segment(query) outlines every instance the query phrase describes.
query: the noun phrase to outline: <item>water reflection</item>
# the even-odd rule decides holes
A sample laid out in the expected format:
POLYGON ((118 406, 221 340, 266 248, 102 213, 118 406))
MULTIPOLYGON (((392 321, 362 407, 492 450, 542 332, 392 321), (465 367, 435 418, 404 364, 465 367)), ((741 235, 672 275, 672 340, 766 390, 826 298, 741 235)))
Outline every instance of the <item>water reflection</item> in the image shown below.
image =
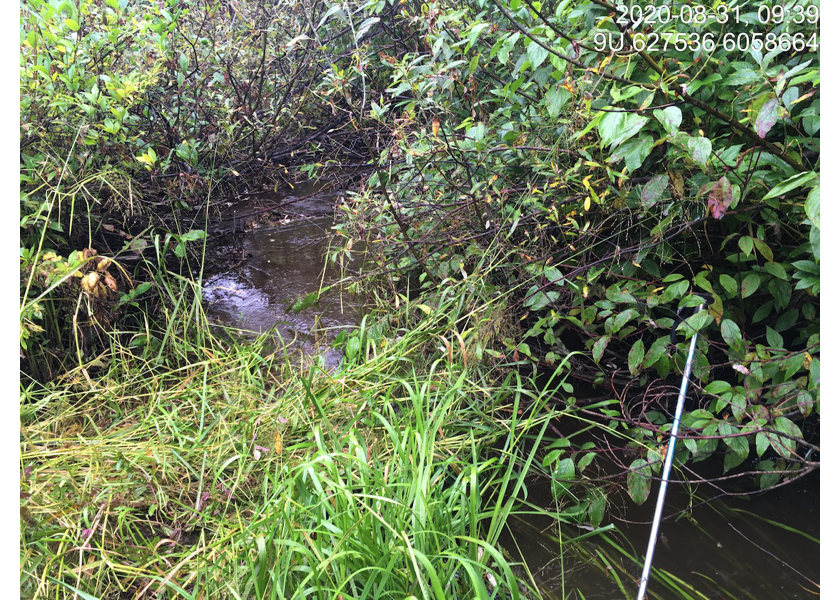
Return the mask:
MULTIPOLYGON (((653 564, 654 570, 662 570, 685 582, 688 598, 783 600, 819 596, 820 571, 819 516, 819 477, 817 473, 789 486, 753 497, 733 497, 705 502, 679 486, 671 485, 664 515, 681 515, 663 521, 653 564)), ((546 598, 613 600, 617 598, 635 598, 650 527, 647 522, 652 516, 656 493, 652 494, 641 507, 629 501, 615 513, 621 517, 613 521, 617 530, 610 543, 599 536, 590 538, 573 549, 558 543, 554 524, 544 521, 519 519, 511 522, 511 533, 503 543, 515 557, 521 551, 546 598), (616 578, 622 582, 624 593, 616 582, 616 578)), ((529 488, 529 500, 545 506, 552 504, 548 485, 539 484, 529 488)), ((648 585, 648 598, 671 598, 676 593, 654 577, 648 585)), ((586 533, 584 529, 568 526, 563 529, 564 539, 568 540, 586 533)), ((612 497, 611 501, 621 503, 625 499, 612 497)))

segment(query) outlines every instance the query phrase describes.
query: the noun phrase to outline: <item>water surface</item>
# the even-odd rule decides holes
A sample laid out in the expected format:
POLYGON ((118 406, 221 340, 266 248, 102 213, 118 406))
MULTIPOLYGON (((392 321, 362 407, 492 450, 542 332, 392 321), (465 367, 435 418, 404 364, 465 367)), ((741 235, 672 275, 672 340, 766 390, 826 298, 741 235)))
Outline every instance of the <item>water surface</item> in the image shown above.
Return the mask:
POLYGON ((361 301, 345 293, 333 292, 322 297, 318 304, 295 315, 289 308, 298 299, 338 280, 341 274, 337 267, 326 263, 325 258, 332 232, 334 208, 341 196, 340 192, 318 190, 312 186, 299 186, 294 192, 269 195, 229 207, 223 213, 218 229, 228 233, 216 250, 219 254, 214 266, 209 268, 203 286, 204 303, 211 323, 228 326, 256 334, 272 331, 281 347, 285 344, 296 356, 323 353, 328 367, 336 366, 343 355, 328 346, 338 332, 359 322, 362 310, 361 301))

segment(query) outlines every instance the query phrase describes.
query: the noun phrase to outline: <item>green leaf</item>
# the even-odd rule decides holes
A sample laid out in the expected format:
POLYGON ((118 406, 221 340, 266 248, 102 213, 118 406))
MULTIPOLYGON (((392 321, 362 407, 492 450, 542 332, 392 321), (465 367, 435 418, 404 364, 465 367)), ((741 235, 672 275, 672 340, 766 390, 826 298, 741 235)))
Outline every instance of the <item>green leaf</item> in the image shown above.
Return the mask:
POLYGON ((487 29, 490 25, 487 23, 478 23, 471 27, 467 35, 468 43, 465 49, 466 52, 474 45, 478 37, 483 30, 487 29))
MULTIPOLYGON (((774 305, 774 301, 770 300, 761 305, 754 313, 751 322, 754 324, 759 323, 769 315, 774 305)), ((772 288, 772 280, 770 286, 772 288)))
MULTIPOLYGON (((784 361, 785 372, 784 377, 785 380, 789 380, 797 373, 801 370, 804 365, 805 357, 805 352, 797 352, 784 361)), ((782 348, 785 346, 774 346, 777 348, 782 348)), ((769 333, 768 335, 768 341, 769 339, 769 333)), ((781 336, 779 336, 780 340, 781 336)))
POLYGON ((781 335, 775 330, 769 326, 766 326, 766 336, 767 342, 769 347, 776 349, 784 349, 784 341, 781 335))
POLYGON ((361 342, 359 338, 354 336, 348 339, 347 344, 345 350, 345 354, 348 359, 352 361, 358 354, 360 350, 361 346, 361 342))
POLYGON ((666 335, 660 337, 653 343, 648 351, 642 364, 642 368, 649 368, 656 364, 662 356, 664 356, 670 343, 670 336, 666 335))
POLYGON ((468 73, 471 75, 475 72, 478 66, 478 62, 480 57, 480 55, 476 53, 470 61, 468 68, 468 73))
MULTIPOLYGON (((760 489, 766 489, 778 483, 781 477, 781 473, 765 473, 758 477, 760 489)), ((778 464, 779 461, 774 462, 770 460, 763 460, 758 465, 758 469, 762 471, 783 470, 784 466, 783 464, 778 464)))
POLYGON ((659 110, 654 110, 653 113, 654 117, 661 123, 670 135, 674 135, 678 132, 682 119, 682 112, 678 107, 672 106, 659 110))
POLYGON ((820 268, 813 261, 807 260, 800 260, 791 263, 796 269, 819 276, 820 274, 820 268))
POLYGON ((563 107, 569 100, 571 96, 570 92, 566 89, 558 84, 553 86, 546 95, 546 100, 548 112, 552 118, 557 116, 563 107))
POLYGON ((712 151, 712 145, 710 140, 704 137, 693 137, 688 140, 688 149, 692 159, 695 163, 704 168, 707 164, 712 151))
POLYGON ((724 437, 723 441, 731 449, 743 460, 749 455, 749 444, 747 436, 737 436, 739 429, 727 422, 721 422, 718 430, 720 435, 727 436, 735 436, 733 437, 724 437))
POLYGON ((729 275, 725 274, 721 274, 719 277, 719 281, 721 286, 727 293, 729 298, 736 296, 738 292, 738 287, 737 283, 735 279, 729 275))
POLYGON ((741 287, 741 294, 742 298, 746 298, 753 294, 760 287, 760 277, 755 273, 751 273, 742 280, 741 287))
POLYGON ((805 211, 813 226, 819 229, 820 227, 820 186, 818 185, 813 188, 809 194, 805 204, 805 211))
POLYGON ((630 303, 634 304, 638 301, 631 293, 615 284, 607 289, 606 294, 608 300, 617 303, 630 303))
POLYGON ((625 162, 628 172, 631 173, 639 168, 650 153, 655 144, 652 137, 645 134, 638 138, 627 141, 619 146, 617 150, 609 159, 609 163, 616 163, 623 159, 625 162))
POLYGON ((310 307, 318 300, 318 292, 312 292, 294 302, 287 310, 289 310, 295 314, 297 314, 310 307))
POLYGON ((789 178, 783 181, 774 187, 764 196, 763 200, 778 197, 797 188, 802 187, 814 180, 820 178, 818 174, 812 171, 808 172, 800 173, 789 178))
POLYGON ((755 247, 762 255, 768 262, 772 263, 774 260, 773 254, 771 250, 767 244, 763 241, 759 239, 755 238, 753 240, 755 247))
POLYGON ((774 96, 764 104, 759 111, 756 119, 755 126, 756 131, 761 138, 764 138, 777 121, 778 119, 778 101, 774 96))
POLYGON ((356 31, 355 36, 355 41, 358 42, 367 32, 371 27, 380 21, 380 17, 370 17, 363 21, 362 23, 356 31))
POLYGON ((613 112, 609 112, 604 115, 599 122, 598 128, 602 139, 601 144, 602 147, 609 145, 614 147, 638 133, 647 122, 646 118, 635 113, 613 112))
POLYGON ((746 414, 746 410, 747 402, 745 394, 733 394, 729 404, 732 411, 732 415, 740 422, 746 414))
POLYGON ((526 52, 532 68, 535 71, 544 61, 548 55, 548 51, 537 43, 532 41, 528 46, 526 52))
POLYGON ((694 429, 704 428, 714 417, 708 410, 702 409, 696 409, 688 414, 685 422, 686 426, 694 429))
POLYGON ((742 62, 736 62, 731 65, 735 73, 726 78, 725 83, 727 86, 742 87, 746 85, 757 81, 761 79, 761 74, 749 64, 742 62))
POLYGON ((797 323, 799 316, 799 309, 794 308, 788 311, 787 311, 780 316, 775 325, 775 329, 779 332, 783 332, 791 328, 797 323))
POLYGON ((606 499, 603 495, 599 495, 599 497, 595 498, 590 505, 589 514, 591 526, 597 528, 603 520, 605 513, 606 503, 606 499))
POLYGON ((191 230, 183 235, 179 238, 183 241, 194 241, 206 238, 207 233, 203 230, 191 230))
POLYGON ((333 15, 340 12, 339 17, 342 21, 346 21, 346 18, 343 13, 341 4, 335 4, 326 12, 317 25, 316 29, 320 29, 320 27, 333 15))
POLYGON ((684 280, 672 284, 662 293, 662 302, 669 302, 676 298, 681 298, 687 291, 690 285, 689 282, 684 280))
MULTIPOLYGON (((724 462, 723 471, 725 473, 739 465, 745 460, 745 457, 741 455, 737 452, 727 452, 724 458, 724 462)), ((741 440, 745 438, 736 438, 734 439, 741 440)), ((746 440, 744 443, 747 444, 746 440)))
POLYGON ((625 309, 615 317, 613 326, 615 332, 619 331, 628 321, 639 316, 638 310, 633 309, 625 309))
POLYGON ((738 242, 739 247, 747 256, 751 255, 753 250, 754 244, 753 238, 749 236, 741 236, 738 242))
POLYGON ((641 199, 642 205, 645 210, 649 210, 655 203, 661 199, 668 188, 669 180, 667 175, 661 174, 653 177, 643 188, 641 194, 641 199))
MULTIPOLYGON (((768 434, 771 446, 781 456, 785 458, 791 458, 796 449, 796 441, 776 434, 768 434)), ((798 426, 785 417, 777 417, 771 427, 781 433, 786 434, 795 438, 802 438, 802 433, 798 426)))
POLYGON ((627 481, 628 491, 631 498, 636 504, 642 504, 648 497, 650 492, 652 479, 651 478, 652 472, 647 460, 641 458, 635 460, 630 466, 630 470, 627 476, 627 481))
POLYGON ((568 493, 570 485, 574 481, 575 475, 575 466, 572 458, 565 458, 557 462, 557 463, 551 474, 552 479, 551 483, 552 493, 556 499, 568 493))
POLYGON ((636 376, 639 372, 639 368, 645 355, 645 347, 642 339, 638 339, 632 346, 628 356, 629 369, 632 376, 636 376))
POLYGON ((711 382, 704 387, 704 391, 709 394, 718 395, 730 391, 732 387, 730 383, 720 380, 716 380, 711 382))
POLYGON ((820 385, 820 362, 818 358, 813 358, 810 364, 809 369, 809 380, 808 389, 810 390, 819 389, 820 385))
POLYGON ((780 279, 774 278, 768 282, 768 289, 774 299, 774 304, 777 310, 782 310, 787 307, 790 301, 792 292, 790 284, 780 279))
POLYGON ((611 338, 610 336, 603 336, 594 344, 592 350, 593 354, 593 358, 596 364, 600 362, 606 347, 609 342, 611 338))
POLYGON ((527 296, 523 304, 524 307, 537 311, 544 308, 559 298, 559 292, 555 291, 549 291, 545 292, 540 290, 539 286, 534 285, 529 288, 527 296))
POLYGON ((816 227, 812 227, 810 234, 809 239, 811 246, 812 251, 816 260, 820 260, 820 229, 816 227))
POLYGON ((587 452, 578 462, 577 468, 579 472, 583 472, 584 469, 593 461, 596 456, 596 452, 587 452))
POLYGON ((713 320, 708 311, 704 310, 692 315, 678 325, 677 330, 685 333, 686 337, 690 338, 697 333, 710 324, 713 320))
POLYGON ((768 263, 764 265, 765 271, 780 279, 787 280, 788 278, 787 274, 784 268, 778 263, 768 263))
POLYGON ((730 347, 737 351, 741 350, 742 344, 742 335, 738 326, 735 322, 729 319, 723 319, 721 322, 721 333, 724 340, 730 347))
POLYGON ((770 442, 769 437, 763 432, 759 432, 756 436, 755 440, 756 446, 756 452, 759 459, 764 453, 769 446, 770 442))
POLYGON ((809 136, 814 136, 820 129, 820 117, 819 100, 817 100, 810 106, 801 112, 802 124, 805 131, 809 136))
POLYGON ((543 276, 550 282, 562 287, 564 283, 563 281, 564 277, 560 270, 555 267, 549 267, 551 266, 545 268, 543 272, 543 276))

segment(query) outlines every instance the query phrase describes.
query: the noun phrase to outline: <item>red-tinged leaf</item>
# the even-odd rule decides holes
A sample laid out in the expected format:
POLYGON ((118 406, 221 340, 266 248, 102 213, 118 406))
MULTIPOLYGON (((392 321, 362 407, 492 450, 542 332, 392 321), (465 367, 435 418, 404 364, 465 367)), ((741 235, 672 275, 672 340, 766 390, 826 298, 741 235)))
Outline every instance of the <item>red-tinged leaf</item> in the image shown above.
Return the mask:
POLYGON ((610 336, 604 336, 599 339, 593 346, 593 358, 596 364, 599 363, 604 353, 606 347, 610 340, 610 336))
POLYGON ((799 409, 803 416, 807 417, 811 412, 814 402, 812 395, 808 391, 803 390, 798 393, 797 398, 797 402, 799 409))
POLYGON ((725 175, 715 183, 708 197, 708 204, 712 214, 715 219, 720 219, 725 215, 728 208, 732 203, 733 199, 732 187, 725 175))
POLYGON ((778 119, 778 100, 775 98, 770 98, 761 108, 756 119, 755 126, 756 131, 761 138, 764 138, 777 121, 778 119))

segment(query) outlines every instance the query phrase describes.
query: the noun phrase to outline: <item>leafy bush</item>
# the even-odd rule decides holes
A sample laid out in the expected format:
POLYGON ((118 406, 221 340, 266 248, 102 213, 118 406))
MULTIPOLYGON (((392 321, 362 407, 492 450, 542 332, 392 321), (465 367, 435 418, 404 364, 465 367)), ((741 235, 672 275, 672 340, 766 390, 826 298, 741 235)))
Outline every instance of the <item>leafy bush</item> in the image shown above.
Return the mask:
MULTIPOLYGON (((391 72, 389 87, 370 101, 369 120, 394 131, 392 142, 373 155, 379 166, 368 182, 379 203, 358 204, 349 214, 350 231, 370 231, 387 264, 399 267, 427 289, 471 272, 488 247, 500 248, 507 261, 484 275, 497 286, 518 289, 521 332, 500 348, 511 358, 543 369, 574 350, 587 350, 589 360, 576 360, 577 387, 604 396, 597 409, 615 430, 628 428, 638 453, 630 479, 660 465, 659 441, 668 430, 675 382, 684 368, 686 343, 669 344, 677 310, 699 305, 699 292, 711 296, 709 307, 677 325, 681 340, 699 332, 692 410, 684 422, 677 460, 702 460, 718 450, 725 454, 724 471, 736 468, 752 455, 761 488, 779 481, 760 474, 769 470, 788 479, 814 470, 803 423, 819 411, 819 33, 813 9, 796 19, 780 19, 744 2, 718 6, 708 1, 687 6, 689 14, 642 25, 624 24, 622 11, 602 0, 547 4, 525 0, 482 0, 463 5, 437 3, 399 11, 400 23, 413 28, 415 45, 377 36, 359 61, 391 72), (761 49, 737 51, 744 38, 761 40, 761 49)), ((365 18, 373 18, 383 5, 369 6, 365 18)))

